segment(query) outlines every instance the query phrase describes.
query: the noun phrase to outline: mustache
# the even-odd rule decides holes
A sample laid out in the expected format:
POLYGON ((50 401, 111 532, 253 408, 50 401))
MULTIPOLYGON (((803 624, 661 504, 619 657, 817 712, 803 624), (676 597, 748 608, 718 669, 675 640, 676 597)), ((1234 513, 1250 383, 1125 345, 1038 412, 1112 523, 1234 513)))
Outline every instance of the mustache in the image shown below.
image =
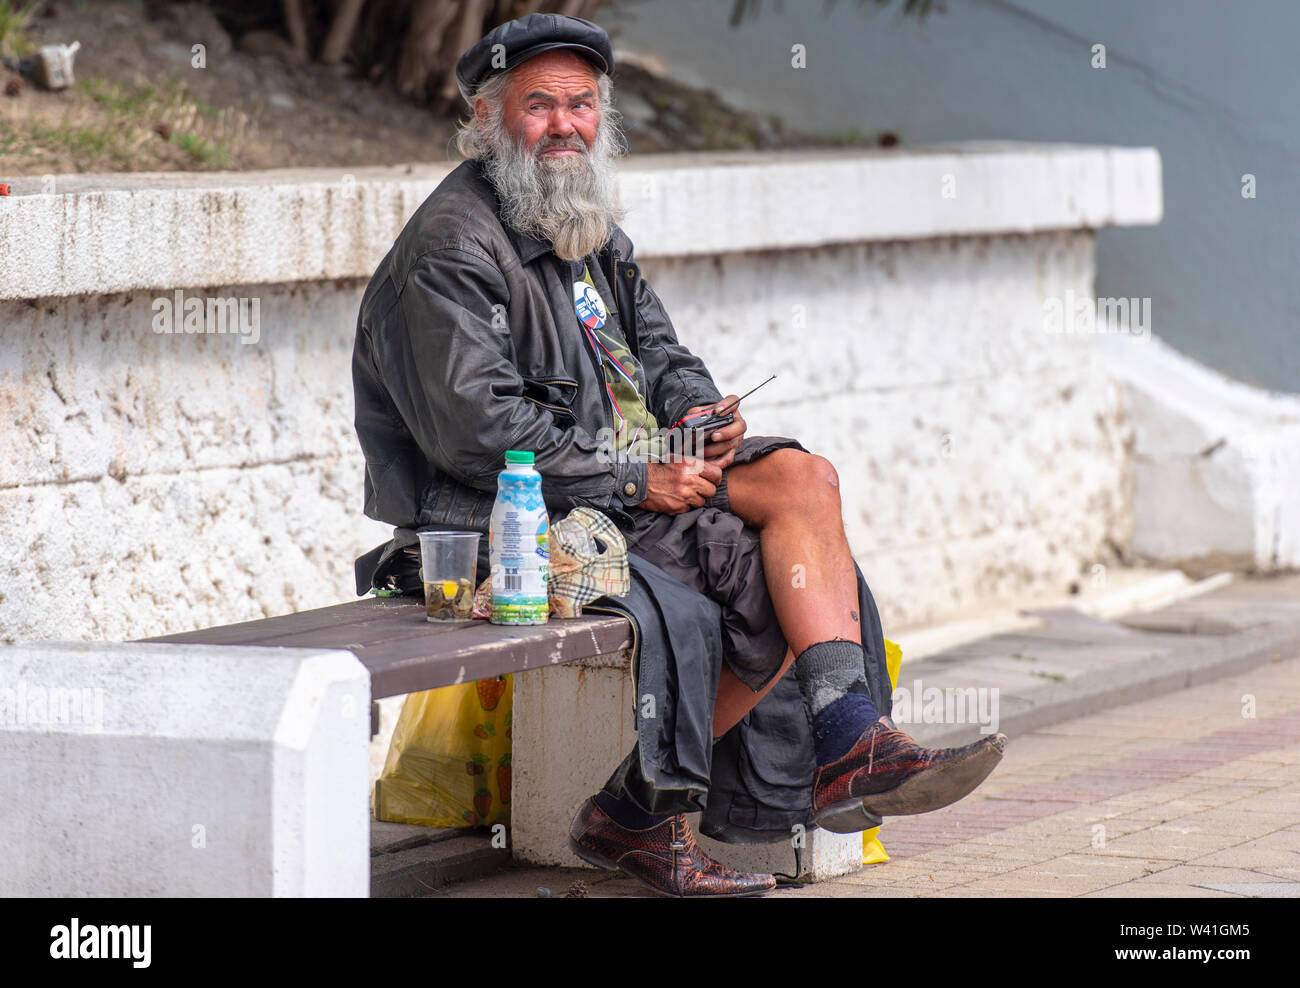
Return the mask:
POLYGON ((572 138, 561 140, 540 139, 533 149, 533 156, 538 157, 547 150, 562 148, 574 149, 584 153, 589 153, 590 149, 580 136, 576 134, 572 138))

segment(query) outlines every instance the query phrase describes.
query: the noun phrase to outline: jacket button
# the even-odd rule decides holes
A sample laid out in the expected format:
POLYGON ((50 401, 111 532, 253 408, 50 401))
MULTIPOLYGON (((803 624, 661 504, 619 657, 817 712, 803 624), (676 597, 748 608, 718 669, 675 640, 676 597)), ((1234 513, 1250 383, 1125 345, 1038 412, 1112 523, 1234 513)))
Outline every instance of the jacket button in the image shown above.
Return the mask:
POLYGON ((637 489, 635 483, 627 483, 624 488, 624 493, 629 496, 635 495, 637 489))

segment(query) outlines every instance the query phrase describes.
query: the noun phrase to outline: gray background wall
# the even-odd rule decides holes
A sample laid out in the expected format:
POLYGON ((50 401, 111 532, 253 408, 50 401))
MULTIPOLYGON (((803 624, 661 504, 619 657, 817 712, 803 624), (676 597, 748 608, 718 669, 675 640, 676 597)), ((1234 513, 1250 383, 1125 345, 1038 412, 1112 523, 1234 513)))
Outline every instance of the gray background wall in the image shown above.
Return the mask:
POLYGON ((1294 180, 1300 149, 1300 75, 1295 48, 1300 31, 1300 5, 1291 0, 1015 0, 947 0, 947 11, 920 22, 900 15, 901 0, 883 8, 842 0, 826 12, 822 2, 763 2, 760 16, 728 31, 731 0, 632 0, 615 4, 600 16, 621 47, 658 54, 683 81, 713 86, 732 105, 781 115, 791 126, 820 132, 896 130, 906 143, 1007 139, 1156 146, 1164 161, 1165 220, 1155 228, 1103 231, 1098 238, 1097 295, 1151 297, 1154 331, 1182 351, 1225 373, 1277 390, 1300 391, 1300 348, 1295 343, 1300 300, 1295 223, 1300 214, 1300 193, 1294 180), (807 68, 790 68, 791 45, 807 45, 807 68), (1256 175, 1257 199, 1241 197, 1242 174, 1256 175), (1091 68, 1091 46, 1106 45, 1106 69, 1091 68))

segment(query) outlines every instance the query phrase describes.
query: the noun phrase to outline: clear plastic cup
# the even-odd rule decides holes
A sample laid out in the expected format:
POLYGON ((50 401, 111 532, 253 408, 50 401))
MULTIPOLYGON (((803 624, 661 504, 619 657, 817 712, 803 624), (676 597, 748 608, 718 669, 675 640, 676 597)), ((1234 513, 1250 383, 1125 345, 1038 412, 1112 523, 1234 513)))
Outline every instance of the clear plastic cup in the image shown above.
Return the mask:
POLYGON ((420 531, 418 535, 421 547, 421 565, 426 607, 426 619, 431 622, 470 621, 476 584, 477 557, 480 532, 462 532, 420 531))

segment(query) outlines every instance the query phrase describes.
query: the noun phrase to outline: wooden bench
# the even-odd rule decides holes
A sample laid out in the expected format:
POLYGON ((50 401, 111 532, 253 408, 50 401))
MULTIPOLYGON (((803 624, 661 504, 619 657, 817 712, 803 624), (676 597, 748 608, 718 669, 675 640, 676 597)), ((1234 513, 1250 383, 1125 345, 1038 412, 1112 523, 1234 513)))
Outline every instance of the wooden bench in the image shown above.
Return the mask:
MULTIPOLYGON (((373 598, 293 614, 147 639, 158 643, 331 648, 351 651, 371 673, 371 735, 379 733, 378 705, 375 700, 514 672, 512 788, 510 849, 515 860, 542 865, 584 866, 567 847, 567 826, 583 800, 598 789, 635 741, 635 696, 630 673, 632 630, 627 618, 600 615, 550 620, 545 626, 496 626, 485 620, 442 624, 427 622, 423 602, 413 597, 373 598)), ((818 881, 861 868, 861 837, 815 831, 808 835, 804 858, 806 877, 818 881)), ((725 845, 700 836, 705 851, 728 865, 750 871, 779 871, 790 867, 787 844, 725 845)))
POLYGON ((594 615, 568 619, 552 618, 545 626, 497 626, 484 619, 453 623, 428 623, 423 602, 413 597, 374 597, 282 616, 144 639, 149 642, 254 646, 336 648, 350 651, 370 670, 372 695, 371 732, 378 732, 377 699, 619 652, 633 644, 630 625, 625 618, 594 615))

